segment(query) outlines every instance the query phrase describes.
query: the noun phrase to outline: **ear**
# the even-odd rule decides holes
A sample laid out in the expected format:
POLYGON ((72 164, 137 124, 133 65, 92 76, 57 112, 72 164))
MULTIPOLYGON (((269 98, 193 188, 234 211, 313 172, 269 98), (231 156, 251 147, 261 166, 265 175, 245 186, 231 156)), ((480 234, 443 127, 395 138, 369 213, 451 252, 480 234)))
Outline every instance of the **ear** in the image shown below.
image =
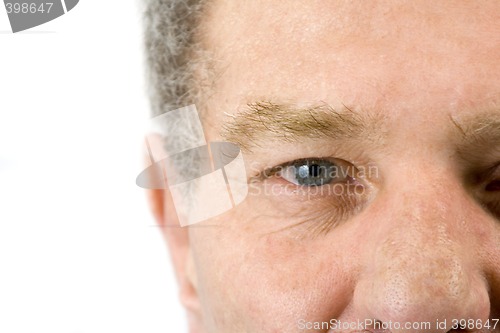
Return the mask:
POLYGON ((167 244, 179 286, 179 295, 181 302, 188 312, 189 324, 191 328, 191 332, 199 332, 199 330, 193 330, 193 327, 198 327, 201 323, 201 312, 197 289, 196 276, 192 254, 190 247, 188 228, 180 226, 170 194, 168 190, 147 190, 150 208, 167 244))
MULTIPOLYGON (((168 183, 166 183, 163 189, 147 189, 147 198, 151 212, 167 244, 175 272, 176 278, 179 285, 179 295, 181 302, 187 311, 190 329, 190 333, 201 332, 201 312, 197 289, 196 276, 192 254, 190 246, 188 227, 181 227, 174 206, 173 200, 168 189, 168 183)), ((151 159, 149 155, 154 147, 149 146, 145 153, 146 164, 151 165, 151 159)))

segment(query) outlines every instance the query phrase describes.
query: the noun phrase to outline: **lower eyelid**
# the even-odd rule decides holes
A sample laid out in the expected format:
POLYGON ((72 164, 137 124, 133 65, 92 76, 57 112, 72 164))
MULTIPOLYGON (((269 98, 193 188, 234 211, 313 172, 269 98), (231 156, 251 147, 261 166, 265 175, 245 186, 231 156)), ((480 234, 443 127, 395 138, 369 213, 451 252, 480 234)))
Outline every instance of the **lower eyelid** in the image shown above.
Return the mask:
POLYGON ((336 228, 338 225, 347 220, 348 212, 342 208, 333 210, 331 208, 327 211, 323 211, 310 214, 306 217, 298 216, 294 216, 294 219, 299 220, 277 230, 278 232, 292 229, 299 230, 299 237, 303 238, 310 237, 315 237, 324 235, 336 228))
POLYGON ((299 238, 315 237, 324 235, 333 230, 341 224, 348 220, 362 209, 363 205, 359 198, 354 198, 342 197, 331 200, 325 199, 325 196, 321 200, 317 198, 311 202, 310 199, 298 205, 295 203, 287 202, 282 212, 286 217, 287 225, 274 232, 279 232, 287 230, 296 230, 297 234, 299 238), (308 202, 309 206, 303 206, 308 202))

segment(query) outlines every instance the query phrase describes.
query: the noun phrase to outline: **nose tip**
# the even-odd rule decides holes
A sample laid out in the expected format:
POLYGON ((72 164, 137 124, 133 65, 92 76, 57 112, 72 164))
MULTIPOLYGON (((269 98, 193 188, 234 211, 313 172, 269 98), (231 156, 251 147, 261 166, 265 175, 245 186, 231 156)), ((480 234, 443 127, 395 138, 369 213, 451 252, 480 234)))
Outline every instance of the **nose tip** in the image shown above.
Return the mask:
MULTIPOLYGON (((379 327, 373 327, 374 331, 407 332, 454 332, 453 325, 455 320, 481 320, 485 322, 490 316, 490 304, 487 283, 473 266, 449 254, 431 257, 423 251, 411 256, 400 252, 400 257, 394 257, 390 260, 374 262, 372 274, 367 274, 367 279, 361 279, 355 289, 354 301, 363 317, 376 319, 379 327)), ((466 331, 476 331, 474 328, 466 331)))

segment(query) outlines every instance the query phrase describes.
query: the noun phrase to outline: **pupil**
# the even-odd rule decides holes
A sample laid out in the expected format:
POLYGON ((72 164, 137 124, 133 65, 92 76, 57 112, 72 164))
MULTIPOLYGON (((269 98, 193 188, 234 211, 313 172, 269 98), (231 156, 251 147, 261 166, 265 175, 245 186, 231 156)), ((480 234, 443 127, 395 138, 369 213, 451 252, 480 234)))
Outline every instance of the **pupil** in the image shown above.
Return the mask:
POLYGON ((310 176, 317 178, 320 174, 320 166, 316 164, 312 164, 310 167, 310 176))

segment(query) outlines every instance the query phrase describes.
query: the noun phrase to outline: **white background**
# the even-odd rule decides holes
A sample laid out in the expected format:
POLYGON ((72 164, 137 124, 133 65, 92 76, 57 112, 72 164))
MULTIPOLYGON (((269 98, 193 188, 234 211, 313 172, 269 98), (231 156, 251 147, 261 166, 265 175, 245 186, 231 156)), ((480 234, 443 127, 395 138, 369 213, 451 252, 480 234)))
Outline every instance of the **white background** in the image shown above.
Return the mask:
POLYGON ((12 34, 4 6, 0 6, 0 332, 13 333, 186 332, 185 317, 177 299, 177 291, 166 247, 147 207, 144 191, 135 185, 135 177, 141 171, 140 158, 141 141, 148 115, 148 107, 143 71, 141 18, 139 1, 107 0, 82 0, 75 8, 60 18, 22 33, 12 34))

